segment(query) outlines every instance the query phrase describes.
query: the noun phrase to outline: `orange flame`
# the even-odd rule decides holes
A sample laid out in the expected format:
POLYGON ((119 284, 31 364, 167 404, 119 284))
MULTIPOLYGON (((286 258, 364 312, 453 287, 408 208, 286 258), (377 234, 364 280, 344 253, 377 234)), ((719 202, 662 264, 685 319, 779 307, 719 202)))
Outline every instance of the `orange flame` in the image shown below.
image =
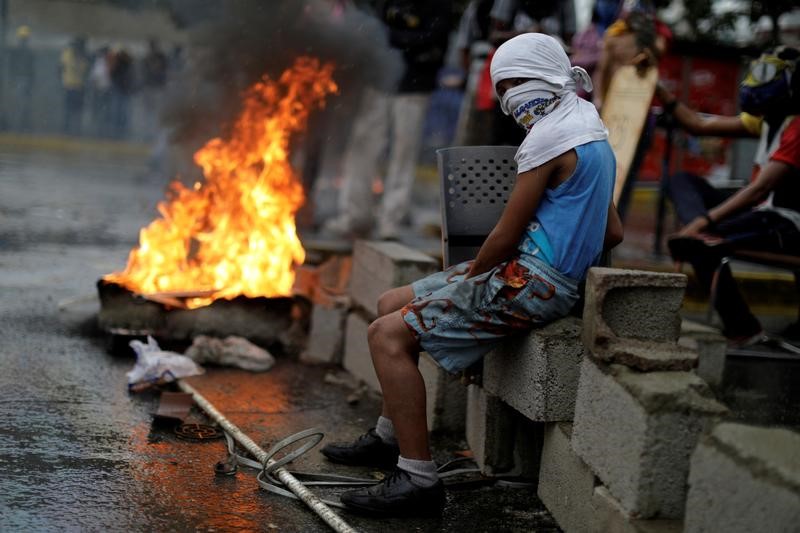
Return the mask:
POLYGON ((325 97, 338 89, 332 79, 333 66, 302 56, 275 81, 265 77, 245 91, 243 108, 228 139, 214 138, 194 154, 194 160, 203 170, 205 181, 188 188, 175 180, 166 199, 157 205, 161 216, 140 232, 139 245, 131 251, 125 271, 107 275, 104 279, 117 283, 138 294, 205 292, 202 297, 187 299, 186 304, 193 308, 204 306, 219 298, 232 298, 239 295, 272 297, 290 294, 294 279, 294 267, 304 261, 305 253, 296 233, 295 214, 304 202, 303 188, 289 162, 289 142, 292 134, 305 129, 310 111, 323 105, 325 97))

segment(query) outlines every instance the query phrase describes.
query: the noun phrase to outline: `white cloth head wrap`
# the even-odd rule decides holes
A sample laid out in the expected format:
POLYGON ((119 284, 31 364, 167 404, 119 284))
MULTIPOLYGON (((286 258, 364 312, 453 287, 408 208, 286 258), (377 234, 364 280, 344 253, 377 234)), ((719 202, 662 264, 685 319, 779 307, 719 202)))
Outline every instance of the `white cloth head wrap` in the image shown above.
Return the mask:
POLYGON ((544 34, 526 33, 515 37, 501 45, 494 54, 490 68, 491 77, 495 90, 499 81, 511 78, 526 78, 538 89, 552 92, 561 97, 561 103, 531 129, 517 152, 516 158, 519 173, 532 169, 578 146, 592 141, 607 139, 608 133, 593 105, 577 96, 576 91, 579 86, 588 92, 592 90, 591 78, 583 68, 571 65, 566 53, 556 39, 544 34))

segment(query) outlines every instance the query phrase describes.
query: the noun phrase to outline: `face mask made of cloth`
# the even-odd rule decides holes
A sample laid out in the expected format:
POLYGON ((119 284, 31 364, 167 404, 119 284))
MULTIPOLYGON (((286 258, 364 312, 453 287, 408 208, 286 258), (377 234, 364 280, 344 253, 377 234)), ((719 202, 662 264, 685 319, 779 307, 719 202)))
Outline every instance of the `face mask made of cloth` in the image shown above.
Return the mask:
POLYGON ((511 116, 523 129, 530 130, 535 123, 555 109, 560 102, 561 97, 550 91, 533 87, 542 85, 535 82, 527 82, 510 89, 504 94, 501 100, 501 108, 504 113, 511 116))

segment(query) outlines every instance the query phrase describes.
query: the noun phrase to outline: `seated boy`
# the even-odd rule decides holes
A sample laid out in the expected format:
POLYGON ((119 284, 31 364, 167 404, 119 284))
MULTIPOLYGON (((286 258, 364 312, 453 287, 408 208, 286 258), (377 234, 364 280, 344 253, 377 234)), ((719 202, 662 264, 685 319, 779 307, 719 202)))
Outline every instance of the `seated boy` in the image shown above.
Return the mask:
POLYGON ((387 291, 378 301, 379 318, 370 325, 367 339, 383 395, 383 408, 376 427, 351 444, 325 446, 321 452, 331 461, 355 465, 398 466, 388 478, 373 487, 347 492, 341 498, 346 507, 372 513, 417 515, 440 510, 444 503, 444 490, 428 445, 424 382, 417 366, 420 350, 426 350, 444 369, 455 373, 473 364, 506 336, 540 326, 567 315, 579 296, 576 288, 590 266, 596 264, 605 245, 610 247, 622 240, 622 228, 611 201, 616 163, 607 138, 607 132, 593 105, 577 96, 578 87, 591 90, 591 79, 581 67, 572 67, 562 47, 550 36, 531 33, 517 36, 499 47, 491 63, 491 76, 504 112, 511 115, 528 132, 516 155, 519 173, 503 214, 474 260, 462 263, 406 286, 387 291))

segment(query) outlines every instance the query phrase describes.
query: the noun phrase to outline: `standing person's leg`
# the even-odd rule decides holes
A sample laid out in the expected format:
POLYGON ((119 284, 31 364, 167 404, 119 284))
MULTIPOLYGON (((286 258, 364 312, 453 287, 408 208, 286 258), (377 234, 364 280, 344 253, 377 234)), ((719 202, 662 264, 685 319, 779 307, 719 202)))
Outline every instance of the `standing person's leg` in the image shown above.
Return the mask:
POLYGON ((699 176, 685 172, 680 172, 670 177, 669 188, 669 197, 672 202, 678 218, 682 224, 687 224, 699 216, 706 214, 708 210, 718 205, 730 196, 729 192, 717 189, 710 185, 707 180, 699 176))
POLYGON ((422 93, 396 94, 391 99, 391 113, 393 136, 389 164, 385 181, 383 197, 378 218, 378 234, 380 238, 397 238, 402 219, 408 214, 410 200, 415 179, 417 161, 422 142, 422 132, 430 96, 422 93))
POLYGON ((324 229, 333 233, 346 235, 354 233, 367 235, 372 222, 372 209, 373 203, 372 181, 378 171, 378 164, 387 146, 389 129, 388 99, 387 95, 372 88, 365 88, 348 144, 342 167, 344 183, 338 199, 338 213, 336 217, 325 224, 324 229))
POLYGON ((76 134, 81 135, 83 131, 83 116, 85 93, 84 89, 79 89, 75 91, 75 111, 73 119, 74 119, 74 130, 76 134))
POLYGON ((72 94, 72 90, 68 89, 64 89, 63 110, 62 133, 70 133, 70 129, 71 122, 70 118, 72 113, 72 105, 73 99, 72 94))
MULTIPOLYGON (((329 444, 322 448, 321 452, 332 461, 348 464, 362 464, 365 459, 367 463, 382 466, 394 466, 397 461, 398 452, 394 426, 385 401, 374 429, 369 430, 362 438, 353 443, 347 443, 329 444)), ((378 312, 379 318, 400 310, 414 298, 414 292, 410 284, 402 287, 392 289, 382 294, 378 301, 378 312)))
MULTIPOLYGON (((762 330, 760 323, 750 310, 739 290, 730 268, 726 265, 720 270, 717 278, 716 295, 714 306, 723 324, 723 333, 730 339, 749 339, 760 334, 762 330)), ((698 282, 708 295, 710 291, 714 274, 719 267, 722 257, 710 250, 707 254, 697 254, 687 259, 693 266, 698 282)))

